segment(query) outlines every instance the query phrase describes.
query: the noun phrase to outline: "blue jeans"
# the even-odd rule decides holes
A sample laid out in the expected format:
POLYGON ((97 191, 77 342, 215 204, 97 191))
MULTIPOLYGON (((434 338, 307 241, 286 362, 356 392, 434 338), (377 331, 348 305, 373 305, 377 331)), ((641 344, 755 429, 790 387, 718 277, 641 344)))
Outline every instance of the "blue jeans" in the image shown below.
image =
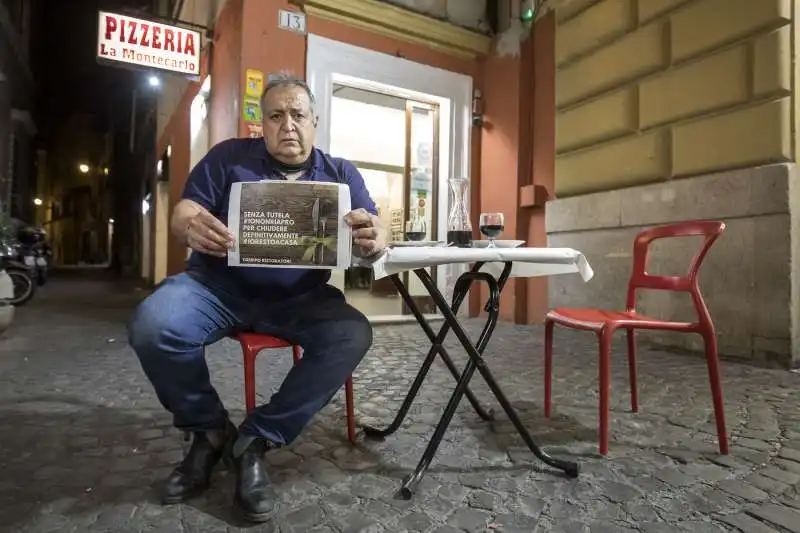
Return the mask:
POLYGON ((297 297, 272 302, 250 298, 234 290, 222 288, 183 272, 168 279, 138 307, 129 325, 129 340, 162 405, 173 414, 175 427, 187 431, 203 431, 224 428, 228 415, 210 380, 203 348, 238 330, 248 329, 282 338, 303 347, 303 358, 291 369, 281 386, 268 403, 259 407, 245 419, 240 428, 241 434, 265 438, 280 446, 292 442, 315 415, 342 386, 367 352, 372 342, 372 328, 365 316, 346 303, 343 294, 336 288, 325 285, 297 297))

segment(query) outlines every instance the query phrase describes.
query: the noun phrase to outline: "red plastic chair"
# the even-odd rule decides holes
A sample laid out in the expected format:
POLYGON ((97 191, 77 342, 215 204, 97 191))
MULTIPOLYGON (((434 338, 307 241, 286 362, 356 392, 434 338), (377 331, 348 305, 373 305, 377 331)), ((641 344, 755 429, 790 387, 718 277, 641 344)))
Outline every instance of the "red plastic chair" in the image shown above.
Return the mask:
MULTIPOLYGON (((266 349, 270 349, 291 347, 295 364, 301 357, 301 351, 300 347, 278 338, 267 335, 250 332, 237 333, 234 337, 241 345, 244 358, 245 390, 245 398, 247 413, 253 412, 256 405, 255 378, 255 360, 259 353, 266 349)), ((345 392, 347 427, 347 433, 348 439, 352 444, 356 444, 356 431, 352 377, 349 377, 345 384, 345 392)))
POLYGON ((625 312, 594 309, 558 308, 550 311, 545 318, 545 416, 549 418, 551 413, 552 361, 553 331, 555 324, 575 329, 595 332, 599 338, 600 410, 599 448, 601 456, 608 453, 609 429, 610 352, 613 334, 617 329, 626 329, 627 335, 631 405, 632 412, 638 412, 638 398, 636 374, 636 354, 634 333, 636 329, 664 330, 700 334, 704 339, 706 356, 716 421, 720 454, 729 454, 724 411, 716 334, 714 326, 698 285, 698 272, 710 248, 725 229, 725 223, 716 221, 691 221, 648 229, 638 234, 634 242, 632 275, 629 281, 625 312), (705 236, 703 245, 693 259, 687 276, 660 276, 647 274, 649 246, 656 239, 688 236, 705 236), (638 289, 648 289, 687 292, 691 295, 698 317, 696 322, 675 322, 658 320, 636 313, 636 295, 638 289))

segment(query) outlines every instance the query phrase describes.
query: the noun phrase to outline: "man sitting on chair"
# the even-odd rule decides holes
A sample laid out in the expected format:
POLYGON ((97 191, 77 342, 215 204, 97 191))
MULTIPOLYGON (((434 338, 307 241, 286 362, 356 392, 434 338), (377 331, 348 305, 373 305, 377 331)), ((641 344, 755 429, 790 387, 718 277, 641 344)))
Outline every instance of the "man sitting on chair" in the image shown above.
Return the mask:
POLYGON ((386 234, 362 177, 351 162, 332 157, 313 147, 318 119, 314 111, 314 97, 305 82, 282 75, 269 77, 262 98, 264 139, 230 139, 215 145, 190 173, 182 197, 171 217, 171 229, 180 242, 193 249, 186 272, 170 277, 138 307, 129 325, 129 340, 162 405, 173 415, 175 427, 193 434, 193 442, 185 458, 167 479, 163 497, 164 504, 180 503, 203 492, 208 486, 212 470, 224 454, 231 453, 236 472, 235 501, 249 521, 267 521, 276 507, 276 497, 265 469, 264 453, 292 442, 320 409, 326 405, 367 353, 372 341, 372 329, 366 317, 345 302, 342 292, 327 284, 331 271, 227 266, 226 253, 235 243, 226 226, 231 183, 273 179, 348 183, 353 210, 344 218, 354 229, 353 240, 364 257, 380 253, 386 245, 386 234), (244 327, 301 345, 304 355, 269 402, 248 415, 237 431, 211 384, 203 348, 244 327))

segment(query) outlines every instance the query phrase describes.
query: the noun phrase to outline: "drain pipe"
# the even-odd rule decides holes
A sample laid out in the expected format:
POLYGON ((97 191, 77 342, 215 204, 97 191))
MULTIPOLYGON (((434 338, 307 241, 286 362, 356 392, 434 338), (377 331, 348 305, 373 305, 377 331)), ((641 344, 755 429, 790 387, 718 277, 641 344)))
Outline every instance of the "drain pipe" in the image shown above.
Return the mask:
POLYGON ((185 0, 178 0, 172 15, 172 17, 174 21, 178 21, 184 5, 185 0))
POLYGON ((522 0, 511 0, 508 28, 499 36, 496 45, 496 50, 499 56, 504 56, 508 55, 514 57, 520 55, 521 41, 525 33, 525 28, 521 19, 521 6, 522 0))

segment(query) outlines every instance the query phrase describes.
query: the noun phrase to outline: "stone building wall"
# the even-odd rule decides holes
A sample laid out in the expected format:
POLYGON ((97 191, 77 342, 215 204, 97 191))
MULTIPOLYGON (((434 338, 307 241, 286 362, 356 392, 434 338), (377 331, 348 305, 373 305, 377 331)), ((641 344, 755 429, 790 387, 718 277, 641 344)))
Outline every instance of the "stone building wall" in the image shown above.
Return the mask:
MULTIPOLYGON (((616 308, 623 306, 633 238, 643 227, 693 219, 724 219, 729 227, 707 259, 701 283, 718 329, 722 352, 739 358, 793 364, 800 356, 793 357, 793 297, 797 278, 792 261, 793 219, 795 162, 793 2, 789 0, 577 0, 557 14, 556 59, 557 146, 555 200, 547 206, 547 223, 550 245, 581 248, 596 268, 597 278, 585 286, 573 280, 552 278, 550 286, 551 305, 586 305, 616 308)), ((683 274, 698 245, 697 239, 682 239, 675 243, 661 242, 654 247, 653 270, 667 274, 683 274)), ((644 313, 672 318, 691 316, 692 308, 687 295, 652 293, 640 300, 644 313)), ((689 349, 700 349, 700 338, 657 334, 650 339, 689 349)))

